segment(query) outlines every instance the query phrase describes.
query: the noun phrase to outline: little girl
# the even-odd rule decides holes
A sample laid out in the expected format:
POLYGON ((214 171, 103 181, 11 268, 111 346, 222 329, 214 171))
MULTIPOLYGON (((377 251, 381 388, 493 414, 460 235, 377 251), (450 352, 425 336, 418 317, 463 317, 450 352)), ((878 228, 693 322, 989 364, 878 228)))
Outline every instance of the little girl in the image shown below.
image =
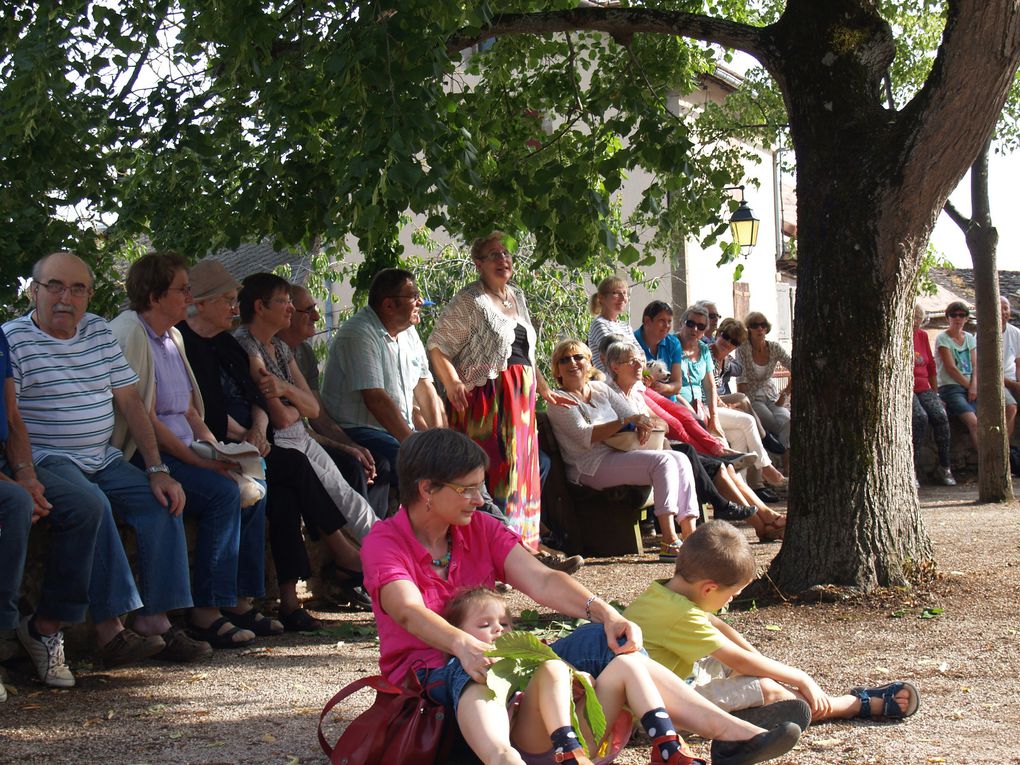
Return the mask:
MULTIPOLYGON (((574 690, 570 665, 558 660, 547 660, 536 670, 525 693, 518 694, 512 701, 510 741, 529 765, 544 765, 572 760, 585 765, 593 765, 585 754, 577 734, 571 724, 570 703, 574 690)), ((692 765, 706 761, 694 758, 676 731, 643 661, 622 655, 603 671, 593 685, 608 722, 606 735, 612 738, 608 752, 597 759, 596 763, 611 763, 629 737, 630 715, 623 705, 639 715, 642 725, 653 742, 651 764, 692 765), (612 735, 620 726, 622 722, 624 736, 612 735)), ((502 634, 513 628, 505 599, 495 591, 482 587, 463 590, 450 600, 444 615, 448 622, 479 640, 491 644, 502 634)), ((583 692, 577 703, 579 710, 583 708, 583 692)), ((606 635, 599 625, 599 633, 604 643, 606 635)), ((460 663, 455 657, 450 659, 450 664, 460 663)))

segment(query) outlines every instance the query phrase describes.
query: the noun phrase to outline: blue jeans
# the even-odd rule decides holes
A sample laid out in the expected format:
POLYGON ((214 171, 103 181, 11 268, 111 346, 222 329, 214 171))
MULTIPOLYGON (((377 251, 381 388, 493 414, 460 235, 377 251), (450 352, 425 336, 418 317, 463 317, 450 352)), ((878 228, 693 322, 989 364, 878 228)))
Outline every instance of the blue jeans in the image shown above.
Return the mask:
MULTIPOLYGON (((617 655, 609 647, 603 624, 589 623, 579 627, 572 633, 552 643, 550 647, 556 655, 579 671, 586 672, 597 678, 605 668, 617 655)), ((647 651, 642 648, 639 652, 647 656, 647 651)), ((618 643, 623 644, 626 639, 620 638, 618 643)))
POLYGON ((19 619, 18 604, 34 504, 29 493, 15 483, 0 480, 0 629, 12 629, 17 626, 19 619))
POLYGON ((370 451, 378 462, 380 457, 388 461, 391 471, 389 479, 393 486, 397 486, 397 479, 396 466, 400 443, 393 435, 386 431, 370 427, 352 427, 343 429, 354 442, 370 451))
POLYGON ((188 559, 182 519, 171 515, 157 500, 144 473, 120 458, 95 473, 85 473, 66 457, 47 456, 38 467, 62 480, 61 491, 74 492, 74 503, 96 503, 104 509, 96 539, 91 575, 89 579, 89 602, 93 621, 98 623, 141 607, 143 615, 157 614, 176 609, 191 607, 192 601, 188 577, 188 559), (113 517, 132 528, 135 533, 141 599, 138 594, 113 517))
MULTIPOLYGON (((235 606, 238 598, 238 572, 241 531, 240 493, 236 482, 215 472, 187 464, 161 451, 161 458, 170 469, 170 475, 182 484, 186 497, 184 513, 199 520, 198 537, 192 567, 192 593, 195 607, 235 606)), ((131 461, 137 464, 143 459, 139 453, 131 461)), ((261 503, 260 515, 264 525, 264 504, 261 503)))
POLYGON ((967 393, 967 388, 958 384, 946 384, 939 387, 938 392, 945 405, 946 410, 950 415, 959 416, 968 412, 972 413, 976 413, 977 401, 969 401, 967 393))

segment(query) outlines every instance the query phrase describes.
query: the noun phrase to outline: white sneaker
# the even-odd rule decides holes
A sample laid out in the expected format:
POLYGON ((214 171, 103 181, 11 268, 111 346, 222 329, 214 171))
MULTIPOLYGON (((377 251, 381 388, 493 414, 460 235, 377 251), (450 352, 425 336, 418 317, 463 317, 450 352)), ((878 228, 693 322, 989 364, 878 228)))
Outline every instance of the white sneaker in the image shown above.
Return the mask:
POLYGON ((955 486, 957 483, 951 472, 950 467, 943 467, 939 466, 937 470, 937 475, 942 484, 949 486, 955 486))
POLYGON ((38 638, 33 637, 29 631, 29 617, 24 617, 19 624, 17 630, 18 638, 35 665, 40 679, 49 686, 67 688, 75 686, 75 679, 65 662, 62 630, 52 635, 43 635, 38 638))

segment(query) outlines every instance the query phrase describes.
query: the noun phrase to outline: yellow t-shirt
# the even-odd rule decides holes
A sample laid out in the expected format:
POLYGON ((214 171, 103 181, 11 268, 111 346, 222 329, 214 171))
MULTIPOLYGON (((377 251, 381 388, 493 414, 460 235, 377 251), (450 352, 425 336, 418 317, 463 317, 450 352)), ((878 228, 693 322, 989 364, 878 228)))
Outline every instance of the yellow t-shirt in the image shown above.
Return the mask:
POLYGON ((624 617, 638 624, 643 632, 645 646, 651 658, 663 665, 684 680, 691 675, 695 662, 712 653, 725 644, 725 637, 709 622, 709 614, 684 596, 670 590, 664 586, 667 580, 656 580, 624 611, 624 617))

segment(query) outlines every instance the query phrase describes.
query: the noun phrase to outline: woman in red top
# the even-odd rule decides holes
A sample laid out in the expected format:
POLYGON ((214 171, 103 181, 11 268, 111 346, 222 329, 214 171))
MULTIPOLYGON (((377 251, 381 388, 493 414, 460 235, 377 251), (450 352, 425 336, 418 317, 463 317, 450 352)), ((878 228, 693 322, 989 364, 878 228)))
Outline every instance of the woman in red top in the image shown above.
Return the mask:
POLYGON ((915 461, 930 422, 938 452, 939 464, 937 479, 946 486, 957 484, 950 470, 950 429, 947 414, 937 391, 936 376, 936 367, 927 333, 921 327, 924 317, 924 310, 915 303, 913 318, 913 342, 914 370, 912 428, 915 461))

